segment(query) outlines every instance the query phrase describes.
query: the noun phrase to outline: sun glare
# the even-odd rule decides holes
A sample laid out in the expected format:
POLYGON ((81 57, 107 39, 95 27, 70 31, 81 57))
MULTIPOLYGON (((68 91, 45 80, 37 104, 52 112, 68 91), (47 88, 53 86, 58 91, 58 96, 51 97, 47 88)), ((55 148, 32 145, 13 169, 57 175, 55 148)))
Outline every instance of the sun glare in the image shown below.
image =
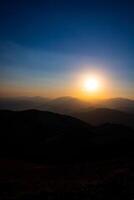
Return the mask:
POLYGON ((84 81, 84 89, 89 92, 95 92, 99 90, 100 86, 100 81, 95 77, 91 77, 87 79, 84 81))

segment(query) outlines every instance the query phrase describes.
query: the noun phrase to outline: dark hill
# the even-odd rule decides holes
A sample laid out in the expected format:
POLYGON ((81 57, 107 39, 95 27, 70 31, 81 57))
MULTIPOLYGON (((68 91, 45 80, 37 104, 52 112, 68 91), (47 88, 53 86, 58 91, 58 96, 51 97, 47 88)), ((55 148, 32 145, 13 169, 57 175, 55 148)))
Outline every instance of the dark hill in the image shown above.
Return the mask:
POLYGON ((21 159, 29 159, 38 160, 42 162, 46 162, 48 161, 55 162, 62 161, 66 162, 71 161, 78 161, 96 159, 109 158, 118 155, 122 156, 125 154, 127 155, 133 153, 134 133, 131 129, 124 126, 118 125, 107 124, 99 127, 93 127, 86 123, 72 117, 67 116, 54 113, 34 110, 30 110, 26 111, 17 112, 13 111, 0 111, 1 132, 0 137, 0 157, 13 157, 21 159))
MULTIPOLYGON (((92 127, 89 125, 79 120, 72 117, 67 116, 49 112, 37 111, 38 110, 18 111, 19 112, 13 111, 4 111, 0 111, 1 130, 0 139, 1 154, 21 154, 25 156, 29 155, 42 157, 42 158, 51 154, 51 157, 58 148, 59 142, 61 146, 66 146, 68 150, 72 146, 75 150, 75 146, 80 144, 84 146, 87 141, 92 133, 92 127), (62 141, 64 137, 64 142, 62 141), (47 147, 47 152, 45 151, 47 147)), ((60 153, 62 153, 62 149, 60 149, 60 153)))
POLYGON ((44 104, 51 100, 48 98, 41 97, 37 96, 33 97, 13 97, 5 98, 7 97, 0 98, 0 109, 16 110, 20 111, 21 110, 34 109, 43 104, 44 104))
POLYGON ((120 124, 132 127, 134 127, 134 115, 130 114, 120 111, 112 109, 103 108, 99 108, 97 109, 91 110, 74 114, 75 117, 80 119, 84 121, 93 125, 100 125, 106 123, 111 123, 120 124))
POLYGON ((48 102, 43 104, 38 107, 39 110, 45 110, 58 113, 65 114, 69 114, 75 112, 79 110, 82 110, 89 107, 90 105, 91 104, 86 102, 73 97, 65 96, 66 97, 62 97, 54 99, 48 102))
POLYGON ((122 98, 113 98, 109 99, 103 100, 97 103, 99 104, 96 104, 96 107, 106 108, 119 110, 124 112, 128 112, 129 113, 134 114, 134 100, 130 99, 122 98))

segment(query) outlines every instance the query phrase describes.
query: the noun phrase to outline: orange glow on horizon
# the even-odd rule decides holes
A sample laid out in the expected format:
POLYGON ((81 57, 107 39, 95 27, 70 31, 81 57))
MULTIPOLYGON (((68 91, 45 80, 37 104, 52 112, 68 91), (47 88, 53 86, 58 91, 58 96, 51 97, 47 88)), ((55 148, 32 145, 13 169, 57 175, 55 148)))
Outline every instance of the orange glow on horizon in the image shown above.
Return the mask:
POLYGON ((59 82, 54 82, 50 85, 46 85, 45 82, 43 83, 38 82, 38 84, 35 83, 34 86, 32 83, 28 84, 9 84, 5 83, 0 86, 0 97, 7 97, 28 96, 39 96, 53 98, 61 97, 66 96, 70 96, 78 98, 84 100, 89 100, 110 98, 121 97, 133 99, 134 98, 133 93, 131 88, 127 89, 127 86, 125 89, 125 82, 124 85, 120 85, 117 81, 111 78, 105 73, 101 74, 103 73, 96 72, 92 73, 87 72, 87 73, 78 73, 74 75, 71 79, 67 80, 65 80, 59 79, 59 82))

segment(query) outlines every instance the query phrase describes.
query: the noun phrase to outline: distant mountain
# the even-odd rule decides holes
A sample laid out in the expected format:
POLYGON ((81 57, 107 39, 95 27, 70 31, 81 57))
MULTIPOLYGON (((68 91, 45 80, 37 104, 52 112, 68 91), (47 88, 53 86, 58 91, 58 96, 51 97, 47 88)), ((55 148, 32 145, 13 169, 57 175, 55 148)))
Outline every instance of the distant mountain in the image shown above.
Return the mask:
POLYGON ((72 162, 76 161, 79 162, 83 160, 85 161, 93 159, 109 158, 114 156, 124 156, 124 154, 128 155, 134 153, 134 149, 133 145, 134 141, 134 131, 127 127, 119 125, 106 124, 102 126, 98 127, 93 127, 86 123, 72 117, 67 116, 54 113, 34 110, 23 111, 19 112, 11 111, 6 111, 2 110, 4 111, 0 111, 0 127, 1 131, 0 136, 0 157, 9 158, 30 159, 41 162, 72 162))
POLYGON ((80 119, 84 121, 93 125, 100 125, 106 123, 111 123, 120 124, 132 127, 134 128, 134 116, 133 114, 129 114, 124 112, 112 109, 103 108, 99 108, 97 109, 91 110, 83 112, 77 113, 74 114, 75 117, 80 119))
POLYGON ((128 112, 134 114, 134 100, 127 99, 123 98, 110 98, 112 99, 108 99, 100 101, 94 106, 98 107, 107 108, 113 109, 116 109, 122 111, 128 112))
POLYGON ((115 109, 120 111, 124 111, 129 113, 134 114, 134 100, 125 99, 121 98, 116 98, 96 101, 94 102, 80 100, 80 99, 68 96, 56 98, 57 99, 53 99, 41 97, 36 96, 38 97, 26 97, 6 98, 0 98, 0 109, 18 110, 35 109, 46 111, 49 111, 64 114, 69 114, 69 115, 75 112, 84 112, 95 109, 96 108, 104 108, 115 109))
POLYGON ((68 97, 62 97, 54 99, 38 107, 39 110, 45 110, 54 112, 64 114, 69 114, 75 112, 79 110, 82 110, 88 108, 90 105, 91 104, 84 101, 80 100, 79 99, 67 96, 68 97))
POLYGON ((38 106, 43 104, 49 101, 50 100, 49 98, 45 98, 37 96, 35 97, 18 97, 4 98, 0 98, 0 109, 16 110, 21 110, 32 109, 36 109, 38 106))

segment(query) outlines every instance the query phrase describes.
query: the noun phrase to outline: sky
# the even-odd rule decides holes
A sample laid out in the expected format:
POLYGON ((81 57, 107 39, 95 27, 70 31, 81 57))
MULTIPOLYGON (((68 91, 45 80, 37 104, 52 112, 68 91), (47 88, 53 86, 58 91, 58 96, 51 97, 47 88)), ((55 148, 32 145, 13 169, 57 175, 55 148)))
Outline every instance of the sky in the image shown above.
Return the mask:
POLYGON ((107 98, 112 97, 117 97, 134 98, 134 11, 134 0, 121 1, 117 0, 100 0, 41 0, 34 0, 30 1, 24 0, 1 0, 0 3, 0 96, 45 96, 49 97, 68 96, 76 96, 82 98, 89 98, 93 95, 83 90, 83 82, 86 77, 92 75, 99 77, 101 85, 101 89, 94 94, 97 97, 107 98))

